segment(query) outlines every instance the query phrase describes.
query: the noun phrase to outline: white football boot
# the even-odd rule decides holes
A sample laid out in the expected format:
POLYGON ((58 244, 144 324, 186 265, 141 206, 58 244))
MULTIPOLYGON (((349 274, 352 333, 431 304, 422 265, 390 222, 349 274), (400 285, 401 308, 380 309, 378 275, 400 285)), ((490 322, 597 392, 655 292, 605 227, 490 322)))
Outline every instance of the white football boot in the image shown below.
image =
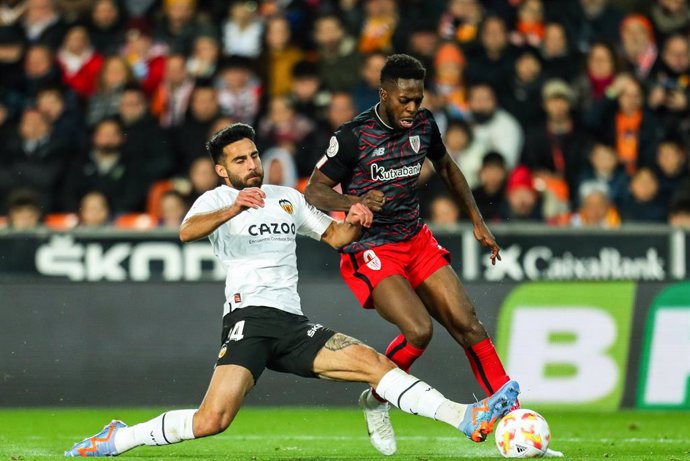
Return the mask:
POLYGON ((379 402, 377 399, 374 405, 370 402, 376 399, 370 398, 371 390, 370 388, 362 393, 359 398, 359 405, 362 409, 364 414, 370 441, 374 448, 384 455, 389 456, 394 454, 397 449, 395 436, 389 415, 390 406, 388 402, 379 402))

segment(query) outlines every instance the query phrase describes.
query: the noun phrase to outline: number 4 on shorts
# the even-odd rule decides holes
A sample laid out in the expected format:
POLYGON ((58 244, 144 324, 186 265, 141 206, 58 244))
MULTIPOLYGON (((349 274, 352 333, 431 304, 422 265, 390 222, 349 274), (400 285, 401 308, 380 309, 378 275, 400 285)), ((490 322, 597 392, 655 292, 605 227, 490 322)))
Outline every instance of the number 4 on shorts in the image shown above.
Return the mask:
POLYGON ((245 319, 241 321, 237 322, 233 327, 229 335, 228 336, 228 341, 239 341, 244 338, 243 331, 245 323, 245 319))

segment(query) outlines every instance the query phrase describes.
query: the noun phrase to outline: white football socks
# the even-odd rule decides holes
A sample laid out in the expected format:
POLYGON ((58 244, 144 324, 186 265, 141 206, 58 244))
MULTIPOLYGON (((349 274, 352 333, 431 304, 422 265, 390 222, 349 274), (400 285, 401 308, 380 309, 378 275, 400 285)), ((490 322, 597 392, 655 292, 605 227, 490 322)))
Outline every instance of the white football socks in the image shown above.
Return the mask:
POLYGON ((143 445, 148 445, 153 446, 174 444, 186 440, 190 440, 195 438, 193 432, 193 419, 196 409, 190 409, 188 410, 178 410, 166 412, 151 420, 133 426, 120 429, 116 432, 114 440, 115 449, 120 454, 133 448, 143 445))
POLYGON ((459 404, 447 399, 438 391, 423 381, 409 374, 398 368, 394 368, 384 375, 376 387, 376 392, 392 404, 404 412, 422 416, 444 422, 456 428, 458 427, 464 416, 468 405, 459 404))

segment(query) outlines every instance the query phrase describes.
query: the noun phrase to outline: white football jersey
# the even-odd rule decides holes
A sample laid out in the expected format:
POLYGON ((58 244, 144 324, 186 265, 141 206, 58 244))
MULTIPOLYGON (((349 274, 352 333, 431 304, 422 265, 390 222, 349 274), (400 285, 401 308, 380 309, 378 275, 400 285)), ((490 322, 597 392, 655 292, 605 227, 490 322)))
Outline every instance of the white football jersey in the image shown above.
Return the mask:
MULTIPOLYGON (((299 191, 284 186, 264 185, 260 188, 266 193, 264 208, 245 210, 219 227, 208 236, 216 256, 227 271, 223 316, 233 310, 251 306, 266 306, 301 315, 300 299, 297 292, 298 274, 296 263, 296 235, 301 234, 319 240, 333 220, 308 203, 299 191)), ((224 185, 206 192, 197 199, 185 217, 185 221, 194 215, 211 212, 231 206, 240 191, 224 185)))

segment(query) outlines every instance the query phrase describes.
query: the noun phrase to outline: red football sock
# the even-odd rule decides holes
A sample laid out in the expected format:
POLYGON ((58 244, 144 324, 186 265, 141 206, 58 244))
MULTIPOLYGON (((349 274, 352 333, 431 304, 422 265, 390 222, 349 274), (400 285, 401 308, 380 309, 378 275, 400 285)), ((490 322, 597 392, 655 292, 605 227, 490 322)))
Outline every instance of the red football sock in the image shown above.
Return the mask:
POLYGON ((470 363, 474 376, 480 385, 489 396, 497 391, 501 386, 510 380, 497 354, 491 339, 487 337, 471 347, 465 349, 466 355, 470 363))
MULTIPOLYGON (((401 369, 406 372, 409 372, 409 370, 414 361, 424 353, 425 349, 417 348, 408 344, 403 334, 400 334, 389 344, 386 350, 385 355, 401 369)), ((380 401, 386 401, 375 393, 376 392, 372 390, 372 394, 380 401)))

